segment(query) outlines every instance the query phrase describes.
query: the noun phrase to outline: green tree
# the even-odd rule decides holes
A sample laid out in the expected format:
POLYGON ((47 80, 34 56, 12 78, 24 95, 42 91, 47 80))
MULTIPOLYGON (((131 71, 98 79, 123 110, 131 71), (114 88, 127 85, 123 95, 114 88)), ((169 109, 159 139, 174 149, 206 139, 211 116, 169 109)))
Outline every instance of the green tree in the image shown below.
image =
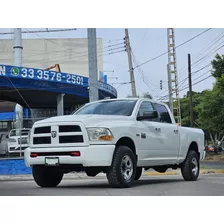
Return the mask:
MULTIPOLYGON (((181 99, 180 100, 181 110, 181 114, 182 126, 190 127, 189 110, 189 92, 187 92, 187 94, 181 99)), ((201 98, 202 93, 194 92, 192 94, 193 108, 194 120, 195 122, 198 118, 199 114, 197 106, 200 104, 201 98)), ((196 121, 195 124, 197 127, 196 121)))
POLYGON ((213 77, 217 79, 214 85, 212 90, 207 90, 202 93, 201 97, 201 101, 199 105, 197 106, 196 110, 198 110, 198 117, 197 122, 202 129, 207 133, 214 145, 217 145, 224 140, 224 55, 221 56, 217 54, 212 62, 213 71, 212 72, 213 77))

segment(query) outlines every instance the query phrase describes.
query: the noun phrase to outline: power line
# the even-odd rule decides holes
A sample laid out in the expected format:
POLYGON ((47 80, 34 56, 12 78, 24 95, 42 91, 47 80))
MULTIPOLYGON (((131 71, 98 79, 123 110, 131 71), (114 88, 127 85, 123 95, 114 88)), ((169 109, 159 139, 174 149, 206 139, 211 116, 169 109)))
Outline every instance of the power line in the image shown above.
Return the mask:
MULTIPOLYGON (((42 33, 57 32, 69 31, 73 31, 77 30, 76 28, 70 29, 58 29, 50 30, 46 28, 46 30, 36 30, 32 31, 30 30, 26 31, 22 31, 22 33, 27 33, 25 34, 32 33, 42 33)), ((14 33, 12 32, 2 32, 4 33, 0 33, 0 35, 9 35, 14 33)))
MULTIPOLYGON (((219 50, 223 47, 224 47, 224 45, 220 46, 220 45, 221 44, 223 44, 224 42, 224 41, 222 42, 221 43, 217 46, 215 47, 221 46, 219 47, 220 48, 214 49, 214 48, 204 56, 196 61, 197 62, 192 63, 192 67, 195 67, 196 64, 199 64, 206 59, 210 57, 212 53, 214 53, 219 50)), ((180 77, 184 75, 184 73, 187 69, 186 67, 185 70, 184 70, 180 73, 178 73, 183 75, 180 75, 180 77)), ((224 35, 223 36, 224 38, 224 35)))
MULTIPOLYGON (((68 54, 62 55, 64 56, 58 55, 54 57, 50 57, 49 60, 50 61, 52 62, 53 59, 55 61, 60 60, 64 60, 71 59, 69 58, 73 56, 69 54, 71 53, 66 53, 68 54)), ((98 54, 98 57, 105 56, 109 56, 113 54, 118 54, 116 53, 124 52, 124 50, 118 51, 113 51, 116 49, 111 49, 111 53, 109 50, 107 54, 98 54)), ((32 56, 30 56, 24 57, 23 58, 31 59, 31 60, 27 61, 28 62, 32 62, 39 63, 43 62, 47 63, 49 61, 46 59, 32 60, 32 59, 32 56)), ((75 57, 73 61, 77 62, 81 62, 88 58, 86 54, 86 57, 83 56, 75 57)), ((6 58, 2 59, 0 60, 9 60, 6 58)), ((34 58, 36 56, 34 55, 33 55, 34 58)))
MULTIPOLYGON (((177 46, 174 48, 176 49, 191 41, 205 33, 212 29, 213 28, 210 28, 206 30, 191 38, 177 46)), ((134 68, 132 69, 136 69, 136 68, 148 63, 157 59, 167 54, 168 53, 170 52, 168 51, 165 52, 157 56, 142 63, 138 65, 134 68)))
POLYGON ((148 30, 148 28, 147 28, 143 36, 142 41, 144 40, 147 34, 148 30))
MULTIPOLYGON (((211 77, 213 76, 211 75, 210 75, 205 78, 197 82, 192 84, 192 86, 193 86, 211 77)), ((182 91, 188 88, 188 86, 184 88, 179 91, 182 91)))
MULTIPOLYGON (((223 38, 224 37, 223 33, 224 35, 224 32, 223 32, 216 37, 207 45, 198 52, 197 52, 195 56, 193 56, 193 60, 197 59, 201 54, 202 56, 202 53, 209 49, 223 38), (217 40, 215 39, 220 38, 217 40)), ((186 71, 188 67, 184 68, 183 68, 178 71, 182 71, 178 73, 180 74, 181 73, 183 73, 183 71, 186 71)), ((192 66, 194 64, 193 62, 192 66)), ((197 63, 196 61, 195 63, 197 63)))
MULTIPOLYGON (((213 76, 211 75, 208 76, 201 80, 197 82, 192 84, 192 86, 196 85, 196 84, 200 83, 205 80, 213 76)), ((186 85, 183 89, 179 90, 180 92, 184 90, 190 88, 187 86, 186 85)), ((169 96, 170 95, 166 95, 164 96, 159 98, 158 100, 160 100, 164 98, 169 96)), ((207 73, 204 74, 202 75, 205 75, 207 73)), ((211 71, 206 72, 208 73, 209 72, 211 71)))
POLYGON ((15 90, 17 91, 21 98, 30 110, 31 110, 30 106, 29 105, 20 92, 17 88, 13 83, 9 77, 7 76, 3 76, 5 77, 9 80, 15 90))
MULTIPOLYGON (((156 88, 158 87, 149 81, 147 75, 146 77, 142 69, 142 68, 139 67, 138 70, 137 70, 140 75, 142 80, 147 86, 149 88, 154 92, 155 92, 155 88, 154 90, 153 88, 148 85, 150 85, 154 86, 156 88), (146 82, 147 80, 147 84, 146 82)), ((133 51, 131 52, 133 56, 133 62, 136 66, 137 63, 137 60, 133 52, 133 51)))
MULTIPOLYGON (((99 53, 98 54, 99 57, 105 55, 105 56, 108 55, 116 53, 118 53, 118 51, 113 51, 119 49, 124 49, 124 47, 119 47, 115 48, 106 49, 108 48, 109 47, 105 47, 106 50, 102 51, 99 53), (106 53, 107 52, 110 54, 103 54, 101 53, 106 53)), ((33 57, 44 55, 54 54, 59 53, 64 51, 56 51, 54 52, 47 52, 47 54, 45 53, 37 54, 33 54, 25 56, 23 56, 23 59, 29 58, 29 59, 33 57)), ((76 59, 84 59, 88 57, 87 53, 86 55, 82 54, 84 55, 77 57, 74 58, 76 59)), ((55 58, 55 57, 58 58, 58 57, 60 58, 63 56, 58 55, 54 57, 52 57, 50 58, 55 58)), ((65 55, 64 54, 63 58, 70 55, 70 53, 69 53, 65 55)), ((35 63, 36 62, 40 61, 44 61, 44 59, 42 60, 43 59, 36 61, 35 59, 35 63)), ((7 58, 1 58, 1 60, 5 60, 7 58)), ((99 48, 102 49, 103 49, 103 48, 99 48)), ((98 48, 97 50, 99 50, 98 48)), ((83 53, 85 53, 84 51, 83 53)), ((79 60, 75 60, 77 61, 79 60)))
MULTIPOLYGON (((191 64, 194 65, 198 62, 200 61, 201 62, 203 61, 209 56, 213 53, 214 53, 224 47, 224 45, 223 45, 218 48, 214 50, 213 48, 212 52, 208 53, 208 54, 197 61, 191 64)), ((211 64, 210 62, 209 64, 208 64, 196 71, 192 73, 192 76, 204 69, 212 65, 211 64)), ((183 86, 186 81, 188 78, 187 76, 186 78, 185 78, 179 82, 179 87, 183 86)), ((192 67, 194 67, 193 65, 192 67)))
MULTIPOLYGON (((69 49, 67 50, 72 51, 72 49, 68 48, 66 48, 63 46, 53 41, 43 37, 44 36, 42 36, 38 34, 34 33, 35 35, 40 37, 45 40, 50 42, 58 46, 61 46, 65 49, 69 49)), ((75 52, 78 54, 82 55, 83 56, 87 56, 82 54, 83 53, 77 52, 73 50, 75 52)), ((28 31, 30 30, 25 29, 28 31)))

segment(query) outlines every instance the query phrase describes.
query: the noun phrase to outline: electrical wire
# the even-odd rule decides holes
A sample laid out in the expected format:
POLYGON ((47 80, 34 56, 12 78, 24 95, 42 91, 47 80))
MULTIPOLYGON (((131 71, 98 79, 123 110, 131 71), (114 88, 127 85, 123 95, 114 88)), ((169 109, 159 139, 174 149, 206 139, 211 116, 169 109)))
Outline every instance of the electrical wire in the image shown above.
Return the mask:
MULTIPOLYGON (((30 31, 32 30, 26 31, 22 31, 22 33, 26 33, 24 34, 29 33, 43 33, 56 32, 71 31, 75 31, 78 29, 74 28, 70 28, 72 29, 62 29, 48 30, 38 30, 30 31)), ((9 35, 14 33, 12 32, 2 32, 4 33, 0 33, 0 35, 9 35)))
MULTIPOLYGON (((212 50, 212 52, 210 52, 205 56, 201 58, 197 61, 191 64, 191 65, 193 68, 195 64, 200 61, 200 62, 204 61, 207 57, 208 56, 209 56, 213 53, 217 52, 219 50, 224 47, 224 45, 221 46, 217 48, 212 50)), ((208 67, 211 66, 211 63, 208 64, 203 67, 192 73, 192 76, 196 75, 195 74, 208 67)), ((178 87, 179 88, 183 86, 188 79, 188 77, 185 78, 179 82, 178 87)), ((223 43, 223 42, 219 44, 219 45, 223 43)), ((222 36, 223 38, 224 36, 224 35, 222 36)), ((219 40, 221 39, 220 37, 219 40)))
MULTIPOLYGON (((208 28, 210 29, 206 29, 206 30, 191 38, 177 46, 174 48, 176 49, 182 46, 198 37, 212 29, 213 28, 208 28)), ((133 69, 137 69, 136 68, 146 64, 159 58, 169 53, 169 51, 167 51, 157 56, 142 63, 133 68, 133 69)))
MULTIPOLYGON (((138 73, 140 74, 142 80, 147 86, 149 88, 154 92, 156 92, 156 90, 149 86, 151 85, 157 88, 157 86, 153 84, 149 81, 147 76, 145 76, 143 71, 142 68, 139 67, 138 69, 138 73)), ((132 50, 131 49, 131 53, 133 57, 133 62, 136 66, 137 63, 137 60, 132 50)))
MULTIPOLYGON (((201 54, 202 56, 202 53, 209 49, 214 45, 220 41, 224 36, 224 32, 223 32, 220 34, 212 40, 209 44, 204 47, 192 57, 192 61, 196 60, 201 54), (219 40, 216 40, 217 39, 219 40)), ((182 69, 183 70, 187 70, 187 68, 185 69, 185 67, 179 70, 179 74, 182 73, 182 69)))
MULTIPOLYGON (((205 80, 213 76, 211 75, 210 75, 206 77, 205 78, 200 80, 200 81, 197 82, 192 84, 192 86, 196 85, 196 84, 200 83, 205 80)), ((186 86, 182 89, 178 91, 181 92, 182 92, 182 91, 187 89, 190 87, 186 86)), ((158 99, 156 100, 161 100, 161 99, 169 96, 170 95, 166 95, 162 97, 161 97, 158 99)), ((204 74, 203 75, 207 74, 209 72, 211 71, 209 71, 204 74)))
MULTIPOLYGON (((192 86, 193 86, 211 77, 213 76, 211 75, 210 75, 205 78, 197 82, 192 84, 192 86)), ((180 92, 190 87, 188 87, 188 86, 180 90, 180 92)))
POLYGON ((148 32, 148 27, 145 32, 141 41, 143 41, 145 38, 148 32))

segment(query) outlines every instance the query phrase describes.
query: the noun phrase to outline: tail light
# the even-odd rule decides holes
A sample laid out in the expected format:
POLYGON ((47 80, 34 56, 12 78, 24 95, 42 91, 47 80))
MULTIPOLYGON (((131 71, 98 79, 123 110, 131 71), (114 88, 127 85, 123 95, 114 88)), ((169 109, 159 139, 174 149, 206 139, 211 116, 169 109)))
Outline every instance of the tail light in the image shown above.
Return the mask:
POLYGON ((35 158, 39 156, 39 154, 37 153, 31 153, 30 156, 31 158, 35 158))

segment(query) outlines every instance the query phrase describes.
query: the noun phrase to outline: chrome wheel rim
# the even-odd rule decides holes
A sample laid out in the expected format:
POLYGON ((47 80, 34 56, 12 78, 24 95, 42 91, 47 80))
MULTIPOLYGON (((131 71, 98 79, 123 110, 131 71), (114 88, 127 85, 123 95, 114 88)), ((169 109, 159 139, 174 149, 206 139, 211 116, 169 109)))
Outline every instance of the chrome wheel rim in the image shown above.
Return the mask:
POLYGON ((198 162, 196 158, 193 158, 192 161, 192 173, 196 176, 198 172, 199 167, 198 166, 198 162))
POLYGON ((133 163, 131 159, 127 154, 126 157, 125 155, 122 159, 121 166, 121 172, 124 179, 127 180, 131 179, 133 172, 133 163))

